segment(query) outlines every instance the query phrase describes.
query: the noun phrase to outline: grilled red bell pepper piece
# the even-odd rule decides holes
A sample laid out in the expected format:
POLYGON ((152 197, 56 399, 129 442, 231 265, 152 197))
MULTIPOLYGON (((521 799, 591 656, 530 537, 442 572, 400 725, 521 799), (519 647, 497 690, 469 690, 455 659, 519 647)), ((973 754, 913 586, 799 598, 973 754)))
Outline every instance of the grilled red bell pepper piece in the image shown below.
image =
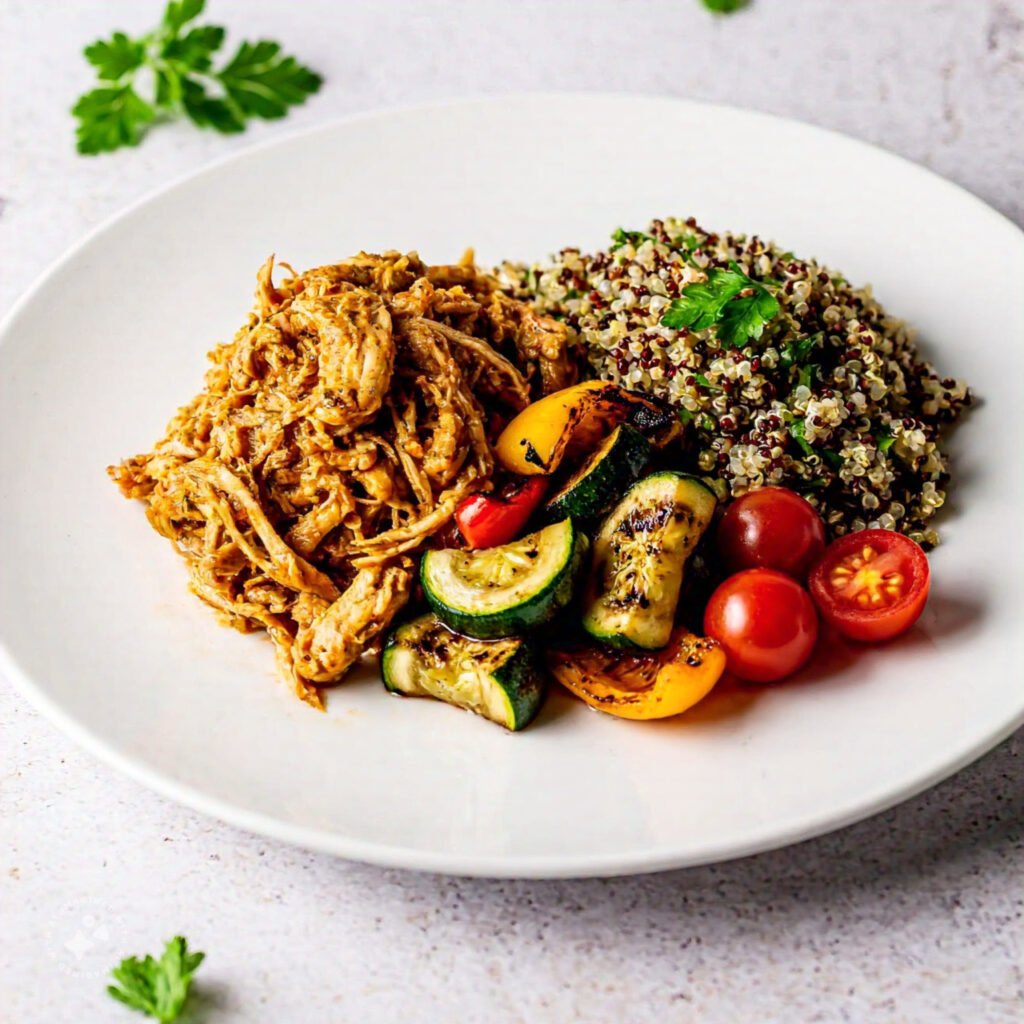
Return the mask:
POLYGON ((455 519, 460 532, 469 548, 488 548, 502 545, 516 538, 525 526, 543 498, 547 485, 545 477, 517 477, 493 494, 474 494, 463 499, 456 508, 455 519))

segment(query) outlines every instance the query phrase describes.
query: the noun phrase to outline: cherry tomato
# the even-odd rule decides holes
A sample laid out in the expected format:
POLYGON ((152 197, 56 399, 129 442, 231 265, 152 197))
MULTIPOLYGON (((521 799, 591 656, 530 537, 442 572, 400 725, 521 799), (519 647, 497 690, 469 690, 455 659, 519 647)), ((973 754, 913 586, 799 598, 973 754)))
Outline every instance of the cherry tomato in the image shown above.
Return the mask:
POLYGON ((759 682, 775 681, 793 673, 805 663, 812 653, 817 637, 818 622, 813 603, 805 590, 790 576, 775 570, 758 568, 743 571, 730 577, 715 590, 705 610, 704 632, 719 642, 726 652, 728 668, 738 677, 759 682))
POLYGON ((547 485, 546 479, 542 477, 520 477, 510 481, 497 494, 474 494, 463 499, 456 508, 455 519, 460 532, 469 548, 488 548, 502 545, 514 539, 525 526, 543 498, 547 485))
POLYGON ((744 494, 729 505, 719 525, 717 536, 719 550, 729 568, 734 571, 750 568, 769 568, 781 571, 803 581, 811 568, 824 552, 826 540, 823 522, 814 507, 805 499, 793 491, 780 487, 763 487, 744 494))
POLYGON ((920 546, 908 537, 893 531, 878 529, 870 529, 846 535, 834 541, 811 573, 809 581, 810 591, 824 619, 838 631, 851 639, 868 642, 887 640, 907 631, 919 618, 927 600, 930 584, 930 571, 926 555, 920 546))

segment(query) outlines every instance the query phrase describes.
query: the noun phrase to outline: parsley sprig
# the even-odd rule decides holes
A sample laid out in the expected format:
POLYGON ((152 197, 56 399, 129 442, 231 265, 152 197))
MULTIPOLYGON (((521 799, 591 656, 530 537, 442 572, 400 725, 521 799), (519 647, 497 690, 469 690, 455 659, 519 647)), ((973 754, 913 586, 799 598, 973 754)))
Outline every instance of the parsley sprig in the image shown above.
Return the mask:
POLYGON ((646 241, 657 241, 652 235, 639 231, 627 231, 620 226, 612 233, 611 237, 613 244, 610 249, 614 250, 628 243, 638 247, 646 241))
POLYGON ((660 322, 664 326, 677 330, 687 328, 697 331, 716 326, 719 339, 727 345, 738 346, 745 344, 748 340, 761 338, 765 325, 779 314, 781 308, 776 298, 763 283, 752 280, 735 262, 730 261, 728 269, 712 268, 707 271, 707 280, 687 285, 677 299, 673 300, 660 322))
POLYGON ((133 956, 123 960, 111 973, 117 983, 106 987, 109 995, 129 1007, 145 1014, 164 1024, 170 1024, 180 1016, 187 998, 194 973, 203 961, 205 954, 201 952, 189 952, 186 939, 176 935, 167 942, 163 953, 158 960, 147 954, 143 960, 133 956))
POLYGON ((787 341, 781 348, 780 355, 780 362, 783 368, 806 365, 810 355, 823 337, 823 332, 818 333, 787 341))
POLYGON ((737 11, 746 6, 747 0, 702 0, 705 7, 712 12, 718 14, 729 14, 737 11))
POLYGON ((896 438, 889 428, 882 424, 876 431, 877 450, 885 455, 890 450, 895 443, 896 438))
POLYGON ((202 13, 206 0, 169 0, 159 27, 136 40, 119 31, 90 45, 82 52, 95 69, 101 85, 80 97, 71 112, 78 120, 76 132, 78 152, 92 155, 139 144, 154 122, 185 116, 196 125, 225 133, 243 132, 248 118, 282 118, 291 106, 299 104, 321 87, 321 77, 282 52, 278 42, 242 42, 232 58, 220 69, 213 68, 213 58, 224 42, 225 30, 220 26, 190 24, 202 13), (153 83, 145 98, 138 84, 144 74, 153 83))
POLYGON ((790 435, 805 456, 817 454, 806 438, 806 427, 805 420, 801 418, 795 420, 790 424, 789 429, 790 435))
POLYGON ((810 456, 817 455, 837 471, 842 467, 845 461, 844 457, 839 453, 830 449, 815 448, 806 440, 806 421, 801 418, 791 422, 789 426, 789 433, 804 456, 810 456))

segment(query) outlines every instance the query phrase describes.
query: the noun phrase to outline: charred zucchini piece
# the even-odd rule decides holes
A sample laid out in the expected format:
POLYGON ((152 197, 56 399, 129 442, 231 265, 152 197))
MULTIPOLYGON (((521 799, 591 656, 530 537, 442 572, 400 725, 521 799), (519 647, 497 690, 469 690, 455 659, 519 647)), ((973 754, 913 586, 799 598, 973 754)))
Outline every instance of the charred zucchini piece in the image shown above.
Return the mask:
POLYGON ((666 646, 672 631, 686 561, 712 519, 716 504, 714 493, 697 478, 673 471, 661 471, 648 476, 634 484, 602 524, 595 541, 593 562, 583 605, 583 627, 591 636, 611 646, 656 649, 666 646))
POLYGON ((536 714, 544 694, 544 677, 539 668, 535 653, 526 640, 516 637, 484 641, 454 634, 431 612, 397 627, 390 635, 381 656, 381 672, 385 687, 391 692, 407 696, 430 697, 473 712, 512 731, 522 730, 536 714))
POLYGON ((569 518, 500 547, 476 550, 446 549, 430 551, 423 556, 420 575, 427 602, 442 621, 451 628, 468 636, 487 639, 517 635, 544 625, 571 601, 576 579, 584 561, 589 542, 569 518))
POLYGON ((602 514, 642 472, 649 460, 651 445, 644 436, 630 426, 623 424, 615 429, 545 505, 544 514, 549 521, 571 516, 579 520, 593 519, 602 514))

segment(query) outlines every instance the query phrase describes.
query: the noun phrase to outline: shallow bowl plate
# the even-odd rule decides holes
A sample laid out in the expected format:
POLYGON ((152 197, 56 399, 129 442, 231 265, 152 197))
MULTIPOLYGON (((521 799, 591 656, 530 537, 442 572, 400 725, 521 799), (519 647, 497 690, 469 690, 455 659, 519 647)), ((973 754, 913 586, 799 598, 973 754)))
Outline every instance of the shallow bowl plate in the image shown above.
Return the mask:
POLYGON ((61 726, 96 754, 170 797, 249 829, 343 856, 413 868, 488 875, 561 876, 639 872, 729 858, 800 840, 867 816, 934 783, 990 748, 1024 720, 1020 615, 1022 471, 1020 344, 1024 333, 1024 235, 968 193, 901 159, 823 130, 738 110, 650 98, 535 96, 460 103, 348 120, 244 153, 157 194, 100 229, 49 272, 6 320, 0 345, 0 669, 61 726), (923 346, 946 374, 967 377, 983 401, 954 437, 955 487, 941 525, 944 543, 933 555, 934 595, 917 629, 885 650, 830 646, 799 679, 773 689, 726 688, 680 720, 638 725, 609 719, 555 694, 533 728, 516 736, 440 704, 387 698, 371 666, 331 694, 326 716, 303 707, 276 679, 269 642, 223 629, 186 588, 183 562, 147 525, 141 505, 124 501, 103 472, 109 463, 149 447, 174 409, 199 389, 207 349, 231 336, 246 314, 257 268, 270 251, 304 268, 364 250, 417 249, 430 262, 452 261, 472 244, 482 262, 536 258, 565 245, 598 246, 614 228, 672 214, 695 215, 704 226, 759 234, 871 284, 888 309, 919 327, 923 346), (732 160, 738 138, 748 159, 732 160))

